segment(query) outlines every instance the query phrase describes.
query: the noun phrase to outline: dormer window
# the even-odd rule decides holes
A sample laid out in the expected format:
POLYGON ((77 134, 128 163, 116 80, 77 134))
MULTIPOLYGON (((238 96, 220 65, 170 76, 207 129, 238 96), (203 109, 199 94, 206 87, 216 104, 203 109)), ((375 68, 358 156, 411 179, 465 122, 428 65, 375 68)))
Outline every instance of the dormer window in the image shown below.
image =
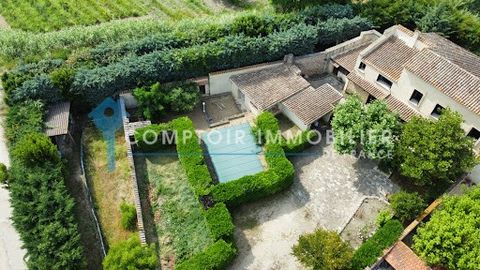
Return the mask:
POLYGON ((389 80, 383 76, 382 75, 378 75, 377 79, 377 83, 378 83, 385 88, 390 89, 392 87, 393 83, 389 80))
POLYGON ((359 65, 358 69, 361 71, 365 71, 366 66, 364 62, 361 62, 359 65))
POLYGON ((410 98, 410 102, 416 105, 418 105, 423 97, 423 94, 416 90, 414 90, 410 98))
POLYGON ((438 104, 437 104, 431 114, 434 118, 438 118, 441 114, 444 108, 444 107, 438 104))

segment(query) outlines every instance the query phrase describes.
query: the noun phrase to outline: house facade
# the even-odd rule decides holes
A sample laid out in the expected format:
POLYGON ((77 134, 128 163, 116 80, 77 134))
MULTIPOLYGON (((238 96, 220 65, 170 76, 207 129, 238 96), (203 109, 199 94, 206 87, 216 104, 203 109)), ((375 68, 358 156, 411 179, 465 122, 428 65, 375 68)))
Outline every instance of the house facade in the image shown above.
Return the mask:
POLYGON ((408 121, 414 115, 435 119, 441 115, 442 109, 448 107, 458 112, 463 116, 464 122, 462 126, 466 134, 477 140, 476 146, 478 150, 480 135, 480 58, 448 40, 434 33, 427 33, 415 32, 398 25, 388 29, 374 41, 365 43, 355 49, 332 57, 329 66, 329 70, 346 81, 346 92, 354 93, 361 97, 365 103, 377 99, 385 100, 391 110, 398 113, 403 120, 408 121))

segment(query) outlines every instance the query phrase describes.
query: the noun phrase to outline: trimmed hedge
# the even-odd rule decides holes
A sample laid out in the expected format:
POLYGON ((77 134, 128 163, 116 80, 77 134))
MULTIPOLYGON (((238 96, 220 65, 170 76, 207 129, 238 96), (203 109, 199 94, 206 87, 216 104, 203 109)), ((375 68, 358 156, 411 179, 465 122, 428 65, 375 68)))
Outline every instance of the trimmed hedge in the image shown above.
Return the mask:
POLYGON ((220 240, 208 247, 203 251, 195 255, 189 259, 183 262, 175 267, 176 270, 222 270, 227 268, 229 264, 234 258, 236 255, 236 250, 233 245, 228 243, 223 240, 220 240))
POLYGON ((319 133, 315 131, 311 130, 306 130, 296 137, 289 140, 285 140, 282 144, 283 149, 287 153, 297 153, 302 151, 311 146, 310 142, 315 141, 318 137, 319 133))
POLYGON ((227 241, 231 241, 233 239, 233 235, 235 227, 232 221, 231 216, 225 204, 223 203, 216 203, 215 206, 203 212, 207 222, 212 238, 216 240, 223 239, 227 241))
POLYGON ((215 202, 224 202, 230 207, 239 205, 248 202, 260 199, 274 194, 288 187, 293 183, 294 173, 295 171, 293 166, 285 156, 285 154, 281 146, 276 144, 267 144, 265 147, 265 155, 267 163, 269 167, 267 171, 264 171, 257 174, 244 176, 237 180, 219 184, 212 187, 212 191, 211 194, 215 202))
POLYGON ((384 226, 378 229, 376 233, 359 247, 355 252, 352 261, 352 270, 362 270, 366 267, 372 265, 382 254, 383 250, 391 246, 397 241, 404 229, 400 221, 396 220, 388 220, 384 226))

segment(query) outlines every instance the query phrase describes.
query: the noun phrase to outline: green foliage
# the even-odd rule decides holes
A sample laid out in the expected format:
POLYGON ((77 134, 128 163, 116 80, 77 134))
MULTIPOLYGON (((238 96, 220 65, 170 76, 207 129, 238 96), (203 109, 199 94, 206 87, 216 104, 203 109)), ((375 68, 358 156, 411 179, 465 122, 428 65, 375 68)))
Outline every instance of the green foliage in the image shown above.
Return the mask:
POLYGON ((211 193, 215 202, 223 202, 230 206, 237 206, 247 202, 254 201, 274 194, 288 187, 293 183, 294 172, 294 167, 286 157, 281 145, 275 144, 267 144, 265 147, 265 155, 268 166, 268 170, 257 174, 244 176, 237 180, 219 184, 212 187, 211 193))
POLYGON ((417 185, 427 185, 453 182, 460 176, 471 169, 477 162, 473 150, 473 140, 465 136, 464 131, 461 127, 462 119, 460 114, 449 109, 444 109, 438 121, 419 117, 414 117, 404 126, 403 130, 396 153, 399 161, 399 166, 401 174, 409 178, 417 185))
POLYGON ((323 21, 330 19, 339 19, 343 18, 352 19, 355 15, 351 5, 327 4, 325 5, 318 5, 309 7, 299 12, 298 17, 305 23, 309 25, 315 25, 323 21))
POLYGON ((73 82, 73 79, 75 74, 75 70, 72 68, 67 67, 63 67, 58 69, 57 69, 50 73, 50 79, 52 83, 56 88, 60 89, 62 96, 70 100, 74 98, 74 97, 69 96, 69 91, 73 82))
POLYGON ((353 249, 349 244, 344 242, 336 232, 328 231, 321 229, 317 229, 314 233, 302 235, 299 238, 298 244, 293 247, 293 255, 296 256, 299 261, 306 266, 312 269, 325 270, 341 270, 349 268, 353 254, 353 249))
POLYGON ((43 103, 37 101, 29 102, 24 104, 16 105, 10 108, 6 118, 6 136, 11 145, 20 140, 24 136, 33 133, 40 133, 43 131, 44 121, 44 115, 45 111, 43 103))
POLYGON ((301 133, 295 137, 291 139, 287 140, 284 140, 282 146, 285 152, 288 153, 298 153, 304 150, 308 147, 311 146, 310 142, 315 142, 320 134, 314 130, 306 130, 301 133))
POLYGON ((137 215, 135 206, 124 202, 120 205, 121 217, 121 224, 124 229, 132 231, 136 230, 137 224, 137 215))
POLYGON ((366 267, 372 265, 382 254, 383 250, 389 247, 397 241, 403 230, 403 227, 400 221, 396 220, 390 220, 382 227, 378 229, 376 233, 359 247, 354 253, 352 260, 352 270, 362 270, 366 267))
POLYGON ((389 199, 391 206, 394 211, 395 217, 399 219, 403 223, 412 221, 414 219, 425 209, 427 205, 422 198, 418 193, 412 193, 401 191, 392 195, 389 199))
POLYGON ((46 135, 41 133, 32 133, 27 136, 23 136, 18 142, 15 146, 12 152, 13 157, 25 163, 29 166, 35 165, 39 163, 47 161, 58 162, 60 161, 60 157, 56 147, 46 135))
POLYGON ((264 111, 257 116, 255 120, 255 126, 252 130, 258 140, 259 139, 262 143, 270 142, 275 143, 282 143, 282 137, 280 132, 280 128, 278 120, 272 112, 264 111))
POLYGON ((180 270, 219 270, 226 269, 230 262, 232 261, 236 254, 236 250, 233 245, 228 243, 223 240, 220 240, 215 243, 207 248, 202 252, 195 255, 189 259, 177 265, 175 269, 180 270))
POLYGON ((118 270, 122 269, 141 270, 153 270, 157 269, 157 257, 155 247, 154 245, 146 246, 142 246, 138 238, 137 237, 133 237, 110 248, 110 249, 107 255, 104 259, 103 264, 103 268, 106 270, 118 270))
POLYGON ((463 195, 459 196, 449 196, 444 199, 439 209, 433 213, 430 220, 425 224, 418 228, 417 234, 414 237, 414 241, 413 248, 427 263, 433 266, 442 266, 449 269, 456 269, 460 270, 475 269, 480 265, 480 258, 476 255, 480 253, 478 242, 480 238, 480 221, 478 217, 480 214, 480 188, 473 188, 463 195))
MULTIPOLYGON (((169 132, 172 128, 169 123, 164 123, 160 124, 154 124, 146 127, 135 129, 135 140, 140 149, 147 152, 154 151, 158 150, 170 144, 169 143, 171 138, 176 138, 171 136, 173 135, 169 132)), ((171 142, 174 143, 174 141, 171 142)))
POLYGON ((445 1, 443 1, 432 8, 427 10, 426 14, 422 18, 417 21, 417 24, 420 29, 425 32, 431 32, 440 33, 446 37, 452 37, 455 33, 452 23, 451 23, 454 19, 454 10, 450 8, 449 4, 445 1))
POLYGON ((8 170, 5 164, 1 163, 0 164, 0 184, 2 184, 7 185, 9 180, 8 170))
POLYGON ((394 151, 395 145, 400 128, 400 124, 397 116, 389 111, 385 102, 381 101, 375 101, 372 103, 365 105, 355 96, 349 96, 346 101, 337 105, 334 110, 334 117, 332 123, 332 127, 335 135, 334 148, 340 153, 344 154, 351 153, 360 149, 364 151, 369 158, 376 159, 391 159, 394 151))
POLYGON ((193 110, 200 100, 200 96, 197 85, 193 83, 171 83, 163 85, 157 83, 149 87, 138 88, 134 90, 133 94, 138 102, 139 109, 147 119, 154 119, 164 115, 165 111, 168 110, 180 113, 189 112, 193 110))
POLYGON ((391 210, 389 209, 384 209, 380 211, 376 218, 376 224, 378 227, 382 227, 389 221, 393 218, 393 214, 391 210))
POLYGON ((270 3, 279 11, 286 12, 290 11, 301 10, 307 7, 318 5, 328 4, 333 3, 342 4, 346 4, 350 2, 349 0, 270 0, 270 3))
POLYGON ((233 224, 231 216, 225 204, 223 203, 216 203, 215 206, 203 212, 207 222, 207 226, 209 227, 211 237, 216 240, 223 239, 227 241, 231 241, 233 239, 233 235, 235 228, 234 224, 233 224))

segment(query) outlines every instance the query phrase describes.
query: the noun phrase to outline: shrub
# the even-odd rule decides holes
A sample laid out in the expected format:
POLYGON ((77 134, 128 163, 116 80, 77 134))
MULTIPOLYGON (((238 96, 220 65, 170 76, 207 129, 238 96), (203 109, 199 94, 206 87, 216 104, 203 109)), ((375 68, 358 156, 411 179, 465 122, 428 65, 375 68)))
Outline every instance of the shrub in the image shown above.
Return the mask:
POLYGON ((376 218, 376 224, 378 227, 382 227, 389 221, 393 218, 393 214, 390 209, 384 209, 380 211, 376 218))
POLYGON ((43 131, 44 121, 44 114, 45 112, 43 103, 36 101, 10 107, 9 111, 6 118, 6 129, 5 131, 7 139, 11 145, 18 141, 24 136, 33 133, 40 133, 43 131))
POLYGON ((309 143, 314 141, 318 138, 319 134, 319 133, 314 130, 308 130, 304 131, 296 137, 288 140, 284 140, 283 145, 282 143, 283 148, 286 153, 297 153, 302 151, 312 145, 309 143))
POLYGON ((403 191, 395 193, 389 199, 391 206, 394 211, 395 217, 399 219, 403 223, 411 221, 417 217, 425 208, 427 206, 421 196, 417 193, 410 193, 403 191))
POLYGON ((197 85, 193 83, 171 83, 163 85, 157 83, 149 87, 138 88, 134 90, 133 94, 137 101, 139 109, 147 119, 154 119, 163 115, 167 109, 179 113, 189 112, 193 110, 200 100, 200 94, 197 85))
POLYGON ((136 229, 137 225, 137 215, 135 206, 127 203, 126 202, 122 202, 120 206, 121 216, 121 224, 124 229, 128 230, 133 231, 136 229))
POLYGON ((175 267, 176 270, 219 270, 226 269, 230 262, 232 261, 236 254, 236 250, 233 245, 228 243, 223 240, 220 240, 208 247, 203 251, 193 256, 189 259, 183 262, 175 267))
POLYGON ((0 184, 8 185, 7 184, 9 179, 8 172, 6 165, 2 163, 0 163, 0 184))
POLYGON ((312 6, 332 3, 343 4, 349 3, 351 1, 345 0, 270 0, 270 2, 277 10, 285 12, 304 9, 306 7, 312 6))
POLYGON ((154 245, 146 246, 142 246, 138 238, 135 236, 112 247, 109 251, 103 262, 103 268, 106 270, 133 269, 151 270, 155 270, 157 267, 157 254, 154 245))
POLYGON ((206 219, 208 228, 209 228, 211 237, 215 240, 222 239, 229 241, 233 239, 233 235, 235 228, 234 224, 233 224, 231 216, 225 204, 223 203, 217 203, 215 206, 203 212, 206 219))
POLYGON ((366 267, 372 265, 382 254, 383 250, 391 246, 397 241, 403 230, 403 227, 400 221, 396 220, 389 220, 383 227, 379 228, 375 234, 369 239, 360 246, 354 253, 352 260, 352 270, 362 270, 366 267))
POLYGON ((257 139, 261 139, 262 143, 270 142, 275 143, 281 143, 282 139, 278 120, 272 112, 264 111, 258 115, 255 121, 255 126, 253 130, 254 134, 256 135, 257 139))
POLYGON ((349 268, 353 254, 353 249, 349 244, 344 242, 338 234, 338 233, 321 229, 317 229, 314 233, 302 235, 300 236, 297 244, 293 248, 293 255, 303 264, 307 267, 320 270, 341 270, 349 268))
POLYGON ((66 67, 62 67, 51 72, 50 75, 50 79, 53 85, 61 91, 63 97, 69 100, 71 100, 76 97, 70 95, 69 91, 73 83, 74 76, 76 71, 72 68, 66 67))
POLYGON ((13 157, 16 158, 29 165, 35 165, 39 163, 47 161, 57 162, 61 161, 56 147, 50 140, 47 136, 41 133, 33 133, 26 136, 22 137, 19 141, 15 146, 13 150, 13 157))

